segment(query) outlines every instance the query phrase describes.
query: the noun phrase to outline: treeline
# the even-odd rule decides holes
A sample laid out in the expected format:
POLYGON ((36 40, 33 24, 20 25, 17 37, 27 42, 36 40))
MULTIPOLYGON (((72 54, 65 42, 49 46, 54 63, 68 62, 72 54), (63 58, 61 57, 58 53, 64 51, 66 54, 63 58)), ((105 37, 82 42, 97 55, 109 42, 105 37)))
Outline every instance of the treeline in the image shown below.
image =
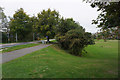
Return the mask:
POLYGON ((14 41, 17 34, 17 40, 20 41, 29 41, 42 39, 46 37, 47 36, 49 36, 49 38, 54 38, 55 34, 55 27, 57 27, 59 22, 59 14, 58 12, 54 10, 55 11, 51 11, 49 8, 47 11, 43 10, 42 12, 37 14, 37 16, 28 17, 30 16, 26 14, 22 8, 21 7, 18 11, 17 10, 11 19, 10 17, 9 27, 10 29, 11 41, 14 41))
POLYGON ((38 16, 33 16, 31 17, 24 12, 23 8, 21 8, 15 12, 16 13, 12 15, 14 16, 10 18, 9 25, 9 30, 10 28, 9 35, 9 41, 14 42, 16 41, 16 36, 18 42, 29 41, 44 39, 46 38, 46 36, 50 38, 55 38, 58 42, 59 46, 64 49, 69 51, 72 54, 80 56, 82 55, 82 51, 84 48, 85 47, 90 44, 94 44, 94 42, 91 33, 85 32, 85 30, 79 23, 75 21, 71 18, 66 18, 60 17, 60 13, 55 10, 52 11, 51 9, 45 10, 44 10, 36 15, 38 16))
POLYGON ((120 28, 117 27, 112 27, 114 28, 109 28, 105 30, 101 29, 101 31, 96 33, 93 35, 95 39, 99 40, 100 39, 104 39, 105 43, 107 40, 120 40, 119 35, 118 37, 119 33, 118 29, 120 28))

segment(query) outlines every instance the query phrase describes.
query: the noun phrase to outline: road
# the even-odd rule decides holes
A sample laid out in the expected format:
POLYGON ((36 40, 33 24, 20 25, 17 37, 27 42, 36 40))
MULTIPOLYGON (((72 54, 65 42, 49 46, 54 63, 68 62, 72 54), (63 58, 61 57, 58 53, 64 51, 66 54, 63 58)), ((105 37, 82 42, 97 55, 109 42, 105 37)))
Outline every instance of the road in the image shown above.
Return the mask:
MULTIPOLYGON (((29 44, 34 43, 41 42, 41 40, 39 41, 27 42, 15 43, 4 44, 0 44, 0 49, 3 48, 7 47, 11 47, 19 45, 29 44)), ((50 39, 50 41, 52 40, 56 40, 54 39, 50 39)), ((45 39, 44 41, 46 41, 45 39)))
POLYGON ((34 43, 41 42, 39 41, 35 41, 31 42, 27 42, 15 43, 3 44, 0 45, 0 48, 11 47, 19 45, 29 44, 34 43))

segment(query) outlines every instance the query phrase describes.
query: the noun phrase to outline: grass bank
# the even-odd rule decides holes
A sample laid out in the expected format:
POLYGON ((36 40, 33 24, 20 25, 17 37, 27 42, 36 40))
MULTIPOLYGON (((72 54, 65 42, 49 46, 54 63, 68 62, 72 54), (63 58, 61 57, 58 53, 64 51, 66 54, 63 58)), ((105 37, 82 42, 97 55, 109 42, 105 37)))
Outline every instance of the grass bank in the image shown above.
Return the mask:
POLYGON ((9 62, 5 63, 2 65, 2 69, 3 73, 2 72, 3 78, 117 78, 118 74, 118 43, 117 39, 112 41, 105 42, 101 41, 96 41, 96 44, 94 45, 88 45, 90 46, 86 47, 86 51, 89 52, 82 57, 79 57, 71 55, 66 52, 58 47, 54 45, 48 47, 34 52, 30 54, 28 54, 24 56, 9 62))

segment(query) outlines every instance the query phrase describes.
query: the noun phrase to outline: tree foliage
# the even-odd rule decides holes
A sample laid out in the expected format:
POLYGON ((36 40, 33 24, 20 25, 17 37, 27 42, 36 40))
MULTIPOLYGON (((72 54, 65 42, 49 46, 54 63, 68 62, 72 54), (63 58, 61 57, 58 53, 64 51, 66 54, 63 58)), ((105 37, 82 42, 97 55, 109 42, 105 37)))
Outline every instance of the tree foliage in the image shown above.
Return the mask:
POLYGON ((85 29, 81 26, 80 25, 80 24, 76 22, 71 18, 66 18, 68 19, 61 18, 59 23, 57 27, 56 28, 56 38, 58 42, 60 47, 66 50, 67 50, 72 54, 78 56, 82 56, 82 51, 86 51, 84 49, 87 45, 92 44, 94 44, 94 41, 91 33, 85 32, 85 29))
POLYGON ((98 8, 97 11, 101 11, 101 12, 98 16, 96 20, 92 20, 92 24, 97 24, 97 27, 101 28, 102 33, 101 31, 99 35, 98 34, 99 38, 101 37, 100 34, 102 35, 102 40, 103 38, 105 42, 106 40, 106 39, 110 38, 110 35, 113 35, 115 35, 113 36, 115 37, 111 36, 112 39, 115 39, 117 36, 117 40, 119 35, 120 37, 120 34, 117 32, 116 32, 113 34, 110 32, 108 31, 111 31, 113 28, 118 29, 116 31, 119 31, 120 25, 120 1, 115 0, 117 1, 116 2, 112 2, 109 0, 104 1, 102 0, 92 0, 94 1, 88 0, 82 0, 90 3, 91 3, 91 7, 93 8, 97 7, 98 8), (108 34, 109 33, 111 34, 108 34))
POLYGON ((93 24, 98 24, 98 28, 99 27, 103 29, 106 29, 114 27, 116 27, 120 26, 120 1, 118 2, 110 2, 109 0, 107 1, 95 0, 91 2, 90 0, 82 0, 85 1, 90 2, 91 3, 91 7, 96 8, 94 7, 98 7, 98 10, 96 11, 101 11, 101 12, 98 16, 96 20, 93 20, 93 24))
POLYGON ((51 9, 49 9, 45 11, 44 9, 41 13, 38 14, 38 21, 36 26, 38 30, 39 33, 44 37, 49 36, 50 38, 54 38, 55 34, 55 31, 54 30, 58 23, 59 17, 59 13, 56 11, 55 10, 51 11, 51 9))
POLYGON ((66 18, 68 19, 61 18, 57 27, 56 26, 56 30, 55 30, 57 34, 61 35, 65 35, 65 33, 72 29, 74 29, 78 27, 78 23, 77 23, 71 18, 66 18))
POLYGON ((2 42, 3 43, 8 42, 7 32, 8 24, 7 17, 4 12, 4 8, 0 7, 0 39, 2 42))
POLYGON ((62 48, 69 51, 71 54, 78 56, 82 56, 82 52, 86 46, 90 44, 94 44, 94 43, 91 33, 85 32, 85 29, 81 26, 80 25, 80 24, 76 22, 71 18, 65 19, 65 21, 62 17, 61 21, 58 26, 56 30, 57 30, 57 33, 56 38, 59 44, 60 47, 61 45, 61 49, 62 48))
POLYGON ((18 11, 17 10, 13 16, 13 18, 11 18, 10 23, 10 30, 11 34, 15 36, 16 32, 18 36, 18 41, 25 41, 31 39, 27 37, 31 34, 28 33, 31 33, 32 29, 32 24, 31 24, 29 15, 26 14, 22 8, 21 7, 18 11))
POLYGON ((98 27, 102 27, 102 29, 106 29, 114 27, 120 26, 120 2, 116 2, 102 3, 98 2, 100 3, 95 2, 97 3, 92 3, 91 6, 93 7, 98 6, 99 7, 98 11, 102 11, 101 12, 97 19, 95 20, 93 20, 93 24, 98 24, 98 27))
POLYGON ((64 49, 67 50, 72 54, 78 56, 82 56, 82 52, 86 46, 90 44, 94 44, 94 43, 91 33, 85 32, 85 28, 84 30, 83 27, 78 24, 76 25, 79 26, 74 29, 72 29, 72 28, 65 33, 64 34, 66 35, 60 35, 60 34, 56 36, 60 46, 64 49))
POLYGON ((3 28, 8 28, 8 22, 7 17, 4 12, 4 8, 0 7, 0 27, 3 28))

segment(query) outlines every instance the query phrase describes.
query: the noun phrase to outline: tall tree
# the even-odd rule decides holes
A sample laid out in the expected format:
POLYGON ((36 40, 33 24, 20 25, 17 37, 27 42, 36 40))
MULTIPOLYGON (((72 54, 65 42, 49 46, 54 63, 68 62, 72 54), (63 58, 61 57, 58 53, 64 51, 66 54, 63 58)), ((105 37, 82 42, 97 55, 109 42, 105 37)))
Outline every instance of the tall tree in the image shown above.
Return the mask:
POLYGON ((38 29, 38 32, 40 32, 40 34, 44 37, 48 36, 50 38, 54 38, 55 34, 54 30, 58 23, 59 17, 59 13, 56 11, 55 10, 51 11, 51 9, 49 9, 45 11, 44 9, 41 13, 38 14, 38 21, 37 25, 38 29))
POLYGON ((14 17, 10 19, 10 29, 12 34, 15 35, 17 32, 18 37, 18 41, 26 41, 30 39, 27 38, 28 34, 32 31, 32 26, 30 20, 29 15, 28 15, 24 12, 23 8, 19 8, 21 9, 17 10, 13 16, 14 17))

